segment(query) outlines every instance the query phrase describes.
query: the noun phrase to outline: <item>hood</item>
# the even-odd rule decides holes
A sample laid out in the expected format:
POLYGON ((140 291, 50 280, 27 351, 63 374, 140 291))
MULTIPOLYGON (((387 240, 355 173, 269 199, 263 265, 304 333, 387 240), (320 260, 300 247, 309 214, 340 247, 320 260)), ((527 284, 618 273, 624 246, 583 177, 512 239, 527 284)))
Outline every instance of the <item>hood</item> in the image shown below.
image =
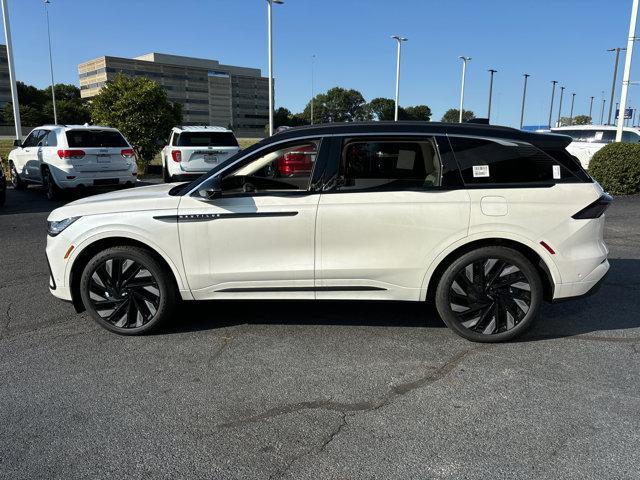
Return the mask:
POLYGON ((162 210, 177 209, 181 196, 171 196, 168 192, 177 184, 161 184, 142 187, 137 187, 91 196, 77 200, 57 209, 53 210, 47 220, 54 221, 70 217, 102 214, 152 210, 162 210))

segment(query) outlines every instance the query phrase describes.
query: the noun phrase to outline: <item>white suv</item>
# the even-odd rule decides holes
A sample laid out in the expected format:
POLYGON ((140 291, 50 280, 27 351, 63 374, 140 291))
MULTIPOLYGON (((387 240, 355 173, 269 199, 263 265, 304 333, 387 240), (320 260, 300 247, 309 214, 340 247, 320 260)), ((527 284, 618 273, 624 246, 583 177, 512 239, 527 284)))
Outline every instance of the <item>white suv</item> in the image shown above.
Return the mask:
MULTIPOLYGON (((551 129, 552 133, 567 135, 572 138, 572 143, 566 148, 570 153, 578 158, 583 168, 587 169, 594 154, 606 145, 615 141, 617 127, 609 125, 574 125, 572 126, 556 127, 551 129)), ((629 143, 640 143, 640 129, 632 127, 624 127, 622 138, 622 142, 629 143)))
POLYGON ((610 267, 603 238, 604 212, 611 200, 565 149, 571 138, 482 125, 399 122, 375 122, 305 127, 288 130, 250 147, 191 184, 151 186, 84 199, 54 210, 48 218, 47 256, 50 263, 52 294, 73 302, 79 311, 86 309, 100 325, 117 333, 134 334, 148 331, 171 316, 177 300, 265 299, 434 301, 442 320, 459 334, 474 341, 502 341, 522 333, 538 316, 541 302, 578 297, 594 290, 610 267))
POLYGON ((47 125, 35 128, 21 143, 17 140, 13 143, 17 148, 11 151, 8 158, 12 184, 17 189, 25 188, 29 184, 39 184, 44 186, 47 198, 52 199, 63 189, 99 186, 135 185, 137 178, 136 156, 132 147, 117 129, 99 126, 59 125, 47 125))
POLYGON ((173 128, 167 146, 162 150, 163 174, 166 183, 188 179, 193 179, 205 173, 235 154, 240 150, 236 137, 232 131, 221 127, 207 126, 185 126, 173 128))

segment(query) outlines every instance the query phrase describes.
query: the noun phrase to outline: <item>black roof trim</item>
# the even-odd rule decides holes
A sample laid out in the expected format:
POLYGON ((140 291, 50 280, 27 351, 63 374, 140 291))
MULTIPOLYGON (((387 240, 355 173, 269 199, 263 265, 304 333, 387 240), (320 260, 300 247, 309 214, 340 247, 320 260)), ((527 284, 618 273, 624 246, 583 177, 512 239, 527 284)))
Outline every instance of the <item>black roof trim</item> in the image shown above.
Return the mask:
POLYGON ((296 127, 280 132, 265 140, 279 140, 293 139, 304 136, 320 136, 331 135, 383 133, 389 132, 398 133, 443 134, 479 136, 526 141, 541 148, 565 148, 572 140, 569 136, 555 134, 528 132, 509 127, 469 123, 448 123, 401 121, 397 122, 387 121, 377 121, 373 122, 351 122, 324 124, 319 125, 296 127))

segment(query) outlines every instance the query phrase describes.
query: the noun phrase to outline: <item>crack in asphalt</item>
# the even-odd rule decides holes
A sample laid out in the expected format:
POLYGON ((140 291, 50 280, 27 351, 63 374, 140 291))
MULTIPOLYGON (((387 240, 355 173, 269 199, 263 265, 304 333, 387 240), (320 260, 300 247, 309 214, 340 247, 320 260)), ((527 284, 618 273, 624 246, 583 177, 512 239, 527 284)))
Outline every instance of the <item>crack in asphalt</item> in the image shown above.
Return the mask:
POLYGON ((341 413, 369 411, 376 410, 389 404, 396 399, 422 387, 441 380, 454 370, 466 357, 479 351, 490 349, 490 345, 485 344, 460 352, 453 356, 442 365, 431 372, 416 380, 392 386, 385 394, 377 398, 355 402, 338 402, 330 399, 322 400, 307 401, 284 405, 272 408, 260 413, 217 425, 217 428, 230 428, 243 426, 303 410, 320 410, 333 411, 341 413))

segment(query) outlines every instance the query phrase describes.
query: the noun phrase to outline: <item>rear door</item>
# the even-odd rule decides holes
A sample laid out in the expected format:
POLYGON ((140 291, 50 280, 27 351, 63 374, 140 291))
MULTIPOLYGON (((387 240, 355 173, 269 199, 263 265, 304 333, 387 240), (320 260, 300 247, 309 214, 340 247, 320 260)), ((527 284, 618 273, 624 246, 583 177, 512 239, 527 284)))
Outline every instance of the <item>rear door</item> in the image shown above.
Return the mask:
POLYGON ((122 135, 117 131, 111 130, 87 129, 67 130, 66 135, 69 153, 74 168, 81 172, 89 173, 102 172, 117 172, 129 169, 133 156, 133 151, 122 135))
POLYGON ((183 171, 195 173, 208 171, 231 156, 238 152, 239 146, 234 134, 231 132, 224 132, 206 131, 196 132, 184 131, 178 135, 174 135, 174 139, 173 143, 181 153, 181 166, 183 171))
POLYGON ((469 196, 465 189, 443 187, 443 179, 450 176, 451 155, 446 137, 421 136, 415 137, 368 136, 348 138, 334 137, 333 172, 327 174, 328 180, 319 203, 316 239, 316 278, 317 298, 356 298, 418 300, 426 271, 436 255, 448 245, 464 237, 467 233, 469 218, 469 196), (443 155, 447 156, 448 162, 442 162, 443 155))

